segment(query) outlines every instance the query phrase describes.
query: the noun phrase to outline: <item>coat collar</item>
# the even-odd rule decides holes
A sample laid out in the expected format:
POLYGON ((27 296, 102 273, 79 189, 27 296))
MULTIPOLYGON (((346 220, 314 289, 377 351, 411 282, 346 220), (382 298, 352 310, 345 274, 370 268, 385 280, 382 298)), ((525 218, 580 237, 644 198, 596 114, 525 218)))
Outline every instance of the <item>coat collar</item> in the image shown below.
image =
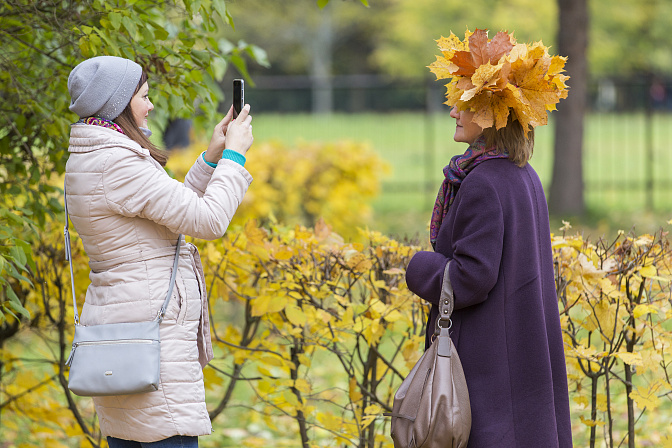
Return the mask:
POLYGON ((95 151, 112 147, 122 147, 133 151, 143 156, 151 157, 149 151, 127 136, 115 130, 106 128, 99 126, 76 123, 71 126, 71 130, 68 150, 72 153, 83 153, 95 151))

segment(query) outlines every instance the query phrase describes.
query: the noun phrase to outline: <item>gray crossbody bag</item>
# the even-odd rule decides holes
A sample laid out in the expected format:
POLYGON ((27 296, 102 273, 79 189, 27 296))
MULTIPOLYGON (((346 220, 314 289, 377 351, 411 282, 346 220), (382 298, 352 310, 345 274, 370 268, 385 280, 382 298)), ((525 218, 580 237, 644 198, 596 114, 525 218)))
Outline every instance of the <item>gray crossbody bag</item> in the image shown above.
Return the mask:
POLYGON ((75 333, 71 352, 66 363, 70 368, 68 387, 74 394, 87 397, 144 393, 158 390, 160 379, 160 339, 159 326, 163 319, 173 291, 177 271, 182 234, 178 238, 174 262, 167 295, 159 313, 154 321, 131 323, 120 323, 85 326, 79 323, 78 309, 76 301, 69 229, 69 220, 66 195, 65 204, 66 223, 64 228, 66 259, 69 261, 74 311, 75 333))

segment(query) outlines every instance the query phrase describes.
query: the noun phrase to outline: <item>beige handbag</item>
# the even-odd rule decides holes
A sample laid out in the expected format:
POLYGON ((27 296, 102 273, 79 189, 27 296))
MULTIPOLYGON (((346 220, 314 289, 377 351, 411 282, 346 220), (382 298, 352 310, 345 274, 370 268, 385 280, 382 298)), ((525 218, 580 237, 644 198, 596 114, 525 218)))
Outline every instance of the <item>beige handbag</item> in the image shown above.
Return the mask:
POLYGON ((419 360, 399 388, 394 397, 393 412, 385 415, 392 416, 391 433, 395 448, 463 448, 467 446, 471 427, 471 416, 469 395, 463 369, 455 347, 449 336, 450 325, 444 327, 440 324, 449 322, 454 306, 454 296, 448 272, 449 262, 445 269, 439 308, 440 313, 432 344, 419 360))

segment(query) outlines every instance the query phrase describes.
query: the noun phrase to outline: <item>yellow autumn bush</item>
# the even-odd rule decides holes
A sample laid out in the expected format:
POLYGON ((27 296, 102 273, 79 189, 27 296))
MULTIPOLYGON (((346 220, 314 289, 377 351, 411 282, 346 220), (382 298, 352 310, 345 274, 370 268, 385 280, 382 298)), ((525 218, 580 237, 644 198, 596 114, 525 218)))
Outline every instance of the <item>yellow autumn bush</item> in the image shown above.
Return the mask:
MULTIPOLYGON (((312 226, 322 217, 340 234, 346 238, 359 237, 355 227, 368 224, 372 216, 370 201, 378 195, 382 178, 390 166, 366 144, 349 141, 330 143, 298 143, 291 147, 273 141, 256 144, 247 154, 246 168, 253 174, 254 181, 234 218, 234 224, 243 224, 252 218, 264 223, 271 217, 282 223, 312 226)), ((207 144, 199 143, 170 156, 168 167, 178 179, 183 180, 186 172, 197 156, 207 148, 207 144)))
POLYGON ((556 281, 563 328, 571 398, 575 405, 574 420, 578 420, 588 429, 585 446, 593 447, 602 439, 600 445, 617 446, 627 438, 632 446, 637 446, 634 442, 643 440, 655 446, 672 447, 672 287, 672 253, 667 233, 661 230, 655 235, 639 235, 620 233, 614 241, 599 240, 593 244, 578 236, 554 236, 553 243, 556 271, 556 281))
MULTIPOLYGON (((196 241, 206 268, 215 358, 205 370, 208 405, 216 432, 200 442, 205 447, 249 446, 392 447, 388 421, 381 414, 391 409, 394 391, 422 353, 427 305, 409 292, 404 281, 405 267, 418 246, 392 239, 374 231, 361 230, 357 241, 347 241, 320 219, 312 228, 299 225, 287 227, 271 222, 261 225, 250 219, 244 226, 232 227, 224 238, 210 242, 196 241)), ((565 340, 575 441, 576 446, 617 445, 629 436, 643 446, 671 446, 672 303, 671 299, 672 251, 665 232, 654 235, 621 235, 614 241, 587 242, 580 235, 555 235, 552 240, 561 320, 565 340)), ((104 446, 90 399, 75 397, 68 392, 65 363, 70 347, 73 317, 68 290, 68 270, 63 256, 62 223, 54 222, 36 242, 36 266, 32 281, 40 288, 16 286, 15 291, 33 317, 15 328, 16 333, 3 339, 0 355, 0 439, 22 447, 51 446, 104 446)), ((88 271, 86 258, 75 238, 74 257, 78 299, 83 300, 88 271)))

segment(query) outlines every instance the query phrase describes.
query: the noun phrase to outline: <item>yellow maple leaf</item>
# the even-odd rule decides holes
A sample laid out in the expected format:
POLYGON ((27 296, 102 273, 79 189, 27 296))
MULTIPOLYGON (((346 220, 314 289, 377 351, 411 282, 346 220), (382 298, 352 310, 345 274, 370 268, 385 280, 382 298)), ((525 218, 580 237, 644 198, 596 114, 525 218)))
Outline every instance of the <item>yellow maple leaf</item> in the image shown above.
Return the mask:
POLYGON ((643 277, 647 277, 649 278, 654 277, 657 275, 657 271, 656 267, 652 265, 648 265, 640 268, 640 275, 643 277))
POLYGON ((256 220, 248 220, 245 225, 245 234, 247 238, 248 243, 250 244, 262 246, 264 245, 264 240, 266 236, 266 231, 262 228, 258 227, 256 220))
POLYGON ((471 77, 470 82, 473 86, 473 87, 465 91, 459 99, 463 101, 468 101, 483 90, 491 86, 495 86, 500 77, 500 73, 503 65, 493 65, 489 62, 484 64, 479 66, 471 77))
POLYGON ((527 100, 522 96, 520 90, 510 84, 506 86, 508 90, 515 103, 511 106, 513 110, 515 117, 520 123, 524 130, 526 136, 532 123, 531 119, 529 117, 531 113, 530 108, 526 103, 527 100))
POLYGON ((285 296, 279 296, 261 295, 252 300, 252 316, 260 316, 269 313, 275 313, 284 309, 289 299, 285 296))
POLYGON ((640 353, 618 352, 613 355, 622 360, 625 364, 638 366, 642 364, 642 357, 640 353))
POLYGON ((457 66, 444 57, 440 56, 436 56, 436 61, 429 65, 428 67, 432 73, 436 75, 437 80, 448 78, 453 76, 453 72, 456 71, 457 66))
POLYGON ((656 396, 655 390, 645 387, 637 387, 636 390, 632 391, 629 396, 633 399, 639 408, 642 409, 646 408, 650 410, 654 409, 658 407, 660 403, 660 399, 656 396))
POLYGON ((528 51, 527 53, 529 58, 536 59, 543 58, 544 56, 549 57, 548 51, 546 45, 545 47, 543 43, 540 39, 540 41, 534 43, 528 47, 528 51))
POLYGON ((293 386, 299 391, 304 394, 307 394, 311 392, 312 388, 310 384, 307 380, 303 378, 300 378, 295 380, 293 386))
POLYGON ((589 401, 587 396, 582 395, 576 395, 573 397, 573 401, 579 405, 583 409, 587 409, 589 405, 589 401))
POLYGON ((446 84, 446 99, 445 104, 452 106, 457 104, 462 93, 462 89, 457 87, 458 79, 454 78, 450 83, 446 84))
POLYGON ((580 416, 580 419, 583 424, 590 427, 596 426, 600 426, 605 425, 605 422, 600 420, 594 420, 588 419, 583 416, 580 416))
POLYGON ((647 314, 657 312, 658 310, 655 306, 648 304, 638 304, 633 310, 633 316, 637 319, 647 314))
POLYGON ((525 44, 518 44, 513 47, 509 53, 506 58, 509 62, 513 62, 518 60, 527 58, 528 52, 528 46, 525 44))
POLYGON ((205 379, 205 384, 210 387, 214 385, 221 385, 223 382, 223 378, 219 375, 215 369, 210 367, 203 370, 203 374, 205 379))
POLYGON ((511 64, 511 81, 520 93, 522 102, 529 106, 530 122, 535 126, 543 125, 547 123, 546 104, 556 104, 559 100, 559 92, 549 81, 545 79, 545 75, 551 62, 550 58, 543 57, 538 59, 521 59, 511 64))
POLYGON ((285 313, 288 319, 293 325, 297 326, 301 326, 305 325, 307 320, 305 315, 301 308, 296 305, 292 304, 288 304, 285 308, 285 313))
POLYGON ((500 129, 506 126, 511 109, 515 106, 515 102, 509 92, 510 91, 502 91, 504 92, 494 93, 490 98, 490 108, 492 109, 494 118, 494 125, 496 129, 500 129))
POLYGON ((349 397, 351 401, 351 402, 356 403, 361 400, 363 396, 360 391, 355 377, 351 377, 349 381, 349 397))
POLYGON ((564 68, 568 57, 564 57, 556 55, 551 58, 551 63, 548 69, 547 76, 551 77, 552 76, 556 76, 564 72, 564 68))
POLYGON ((440 51, 442 52, 445 58, 450 59, 453 55, 455 51, 461 51, 468 50, 468 42, 465 38, 465 41, 460 40, 455 34, 451 32, 448 38, 441 36, 441 38, 436 41, 440 51))
POLYGON ((661 440, 662 444, 661 448, 672 448, 672 436, 666 436, 661 440))
POLYGON ((392 323, 397 321, 403 317, 403 315, 397 310, 391 310, 391 311, 384 315, 384 319, 388 322, 392 323))
POLYGON ((494 112, 491 106, 493 92, 484 92, 472 101, 472 106, 475 111, 472 121, 484 129, 492 126, 494 122, 494 112))

